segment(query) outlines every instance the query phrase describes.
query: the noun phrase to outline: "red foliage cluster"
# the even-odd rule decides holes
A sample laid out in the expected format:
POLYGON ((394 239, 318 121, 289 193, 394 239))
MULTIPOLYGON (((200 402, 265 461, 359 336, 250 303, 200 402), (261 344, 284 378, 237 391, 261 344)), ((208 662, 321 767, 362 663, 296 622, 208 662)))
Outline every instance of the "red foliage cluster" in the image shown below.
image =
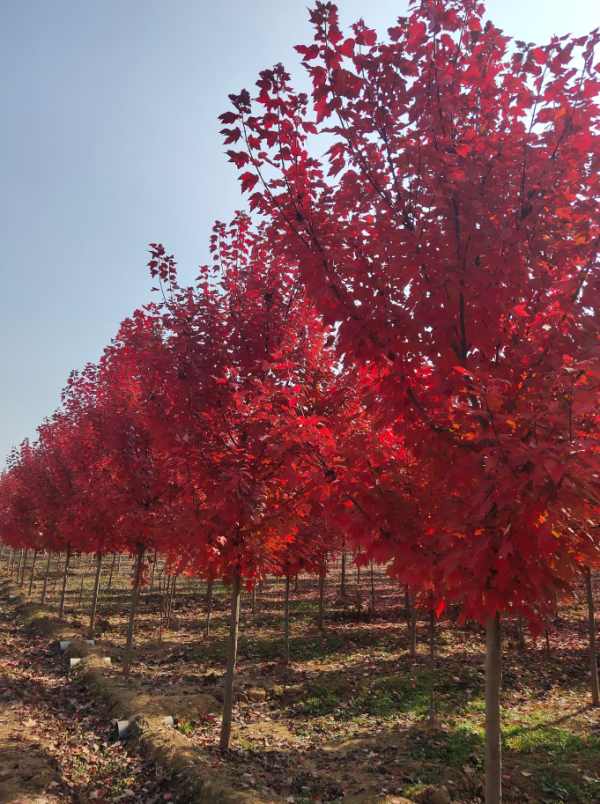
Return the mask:
POLYGON ((598 68, 592 60, 600 35, 555 38, 543 48, 513 42, 483 17, 483 6, 475 0, 420 0, 382 42, 360 21, 347 39, 339 28, 336 6, 318 1, 311 15, 316 34, 313 45, 297 48, 313 82, 312 98, 294 91, 282 65, 261 73, 256 99, 246 91, 230 96, 234 110, 223 115, 225 142, 245 145, 242 151, 228 151, 253 206, 267 218, 271 248, 293 265, 327 326, 335 329, 337 354, 347 367, 359 364, 372 374, 366 405, 381 429, 362 453, 356 451, 340 481, 372 524, 369 537, 354 531, 371 556, 392 561, 398 577, 429 590, 433 598, 459 600, 465 617, 520 610, 531 617, 549 611, 568 590, 580 563, 597 563, 598 481, 598 340, 600 214, 598 68), (325 131, 333 140, 323 161, 313 158, 309 138, 325 131))
POLYGON ((474 0, 423 0, 380 41, 361 21, 344 38, 334 4, 318 2, 311 14, 315 43, 298 49, 313 81, 312 98, 294 91, 282 65, 261 73, 256 99, 247 90, 232 96, 233 110, 221 116, 226 144, 245 147, 227 152, 264 223, 256 230, 241 213, 230 227, 218 223, 213 238, 214 268, 204 268, 195 288, 179 287, 174 260, 159 246, 152 246, 151 273, 159 281, 164 300, 127 320, 99 364, 71 378, 61 411, 41 427, 39 441, 16 452, 0 486, 3 540, 12 543, 92 551, 159 549, 188 572, 229 578, 235 566, 249 584, 266 572, 290 575, 302 567, 322 571, 323 561, 345 541, 366 561, 388 562, 391 573, 439 610, 449 601, 460 603, 464 618, 520 611, 536 626, 567 593, 581 566, 598 564, 599 478, 599 310, 600 178, 598 79, 592 56, 600 35, 555 38, 545 48, 513 43, 483 17, 483 7, 474 0), (310 138, 325 131, 330 148, 322 161, 311 156, 310 138))

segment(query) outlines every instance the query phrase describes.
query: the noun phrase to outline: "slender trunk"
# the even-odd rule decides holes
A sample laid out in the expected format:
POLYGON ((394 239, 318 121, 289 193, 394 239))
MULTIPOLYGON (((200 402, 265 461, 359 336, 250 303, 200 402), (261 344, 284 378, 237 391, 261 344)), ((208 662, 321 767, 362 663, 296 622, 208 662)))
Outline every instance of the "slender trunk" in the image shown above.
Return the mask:
POLYGON ((256 587, 256 582, 253 586, 252 590, 251 609, 252 614, 256 614, 256 604, 257 600, 256 587))
POLYGON ((14 558, 16 553, 16 551, 14 548, 10 550, 7 569, 7 575, 10 576, 12 568, 14 562, 14 558))
POLYGON ((28 590, 28 595, 31 596, 33 588, 34 574, 37 559, 38 551, 35 549, 33 561, 31 569, 29 589, 28 590))
POLYGON ((409 589, 408 584, 405 587, 405 618, 408 623, 411 615, 409 589))
POLYGON ((551 656, 551 651, 549 637, 549 633, 547 629, 545 629, 545 637, 546 645, 547 657, 550 658, 551 656))
POLYGON ((17 570, 15 574, 15 580, 17 583, 21 572, 21 571, 23 563, 24 552, 25 552, 23 548, 21 550, 19 562, 17 570))
POLYGON ((138 599, 141 574, 141 569, 144 552, 144 548, 140 546, 138 552, 135 565, 134 579, 131 597, 130 615, 129 619, 125 650, 123 660, 123 674, 128 677, 130 670, 131 656, 135 616, 138 599))
POLYGON ((591 576, 591 570, 587 566, 584 571, 586 584, 588 608, 589 642, 590 661, 592 700, 594 706, 598 706, 600 702, 599 691, 596 645, 595 624, 595 610, 592 587, 591 576))
POLYGON ((485 730, 485 804, 500 804, 502 799, 501 733, 500 728, 500 697, 502 670, 501 629, 500 616, 497 612, 494 618, 488 615, 486 627, 486 671, 485 730))
POLYGON ((49 552, 48 557, 43 586, 40 602, 42 606, 45 604, 45 600, 47 588, 47 585, 49 574, 51 562, 52 554, 53 553, 49 552))
POLYGON ((64 571, 62 589, 60 602, 59 607, 59 619, 62 619, 63 615, 65 599, 66 588, 67 582, 67 576, 70 558, 70 545, 68 545, 67 550, 64 571))
POLYGON ((346 597, 346 553, 342 551, 341 564, 341 580, 340 591, 341 597, 346 597))
POLYGON ((171 575, 165 575, 163 586, 161 602, 161 608, 163 612, 163 618, 165 622, 165 631, 168 627, 167 619, 169 602, 171 584, 173 576, 171 575))
POLYGON ((240 600, 240 582, 239 571, 236 565, 234 571, 232 588, 231 611, 230 628, 227 661, 222 724, 220 739, 220 749, 229 749, 231 741, 232 713, 233 705, 233 690, 239 628, 240 600))
POLYGON ((207 612, 206 619, 205 636, 207 639, 210 635, 210 622, 212 610, 212 598, 213 580, 209 580, 207 584, 207 612))
POLYGON ((319 598, 318 621, 317 626, 319 631, 323 631, 324 595, 324 591, 325 579, 324 575, 320 575, 319 580, 319 598))
POLYGON ((521 650, 525 648, 525 641, 523 625, 523 620, 521 612, 519 610, 518 615, 517 629, 518 631, 518 646, 521 650))
POLYGON ((360 582, 361 569, 360 565, 358 566, 357 567, 357 586, 360 586, 360 582))
POLYGON ((81 599, 83 596, 83 585, 87 580, 88 576, 92 570, 92 567, 94 555, 93 552, 90 556, 90 566, 86 569, 85 574, 81 580, 81 585, 79 588, 79 599, 77 603, 77 609, 81 608, 81 599))
POLYGON ((432 608, 430 612, 430 635, 430 646, 429 669, 430 673, 429 682, 429 721, 430 725, 434 725, 436 721, 435 712, 434 684, 435 674, 435 613, 432 608))
POLYGON ((299 574, 298 572, 295 576, 294 592, 295 590, 296 594, 299 590, 299 574))
POLYGON ((55 575, 52 588, 54 593, 60 575, 59 571, 60 567, 60 564, 61 556, 60 552, 58 553, 57 554, 57 559, 55 571, 55 575))
POLYGON ((285 583, 285 598, 284 621, 284 655, 283 660, 284 666, 289 666, 289 600, 290 580, 289 576, 286 576, 285 583))
POLYGON ((159 637, 158 641, 160 646, 162 641, 163 623, 164 612, 163 609, 164 602, 163 587, 163 582, 164 578, 160 576, 159 581, 159 588, 158 592, 159 604, 159 637))
POLYGON ((102 553, 99 551, 97 559, 97 564, 94 589, 93 593, 91 610, 90 614, 89 633, 88 638, 93 641, 94 637, 98 594, 101 576, 102 558, 102 553))
POLYGON ((416 602, 415 596, 410 596, 410 610, 409 633, 409 652, 411 656, 415 656, 417 651, 417 614, 415 602, 416 602))
POLYGON ((28 553, 29 552, 28 548, 25 552, 23 565, 20 578, 20 586, 23 587, 26 569, 28 553))
POLYGON ((107 591, 111 589, 113 573, 116 561, 117 555, 115 554, 117 553, 113 554, 113 558, 110 571, 109 578, 107 586, 107 591))
POLYGON ((122 557, 121 553, 118 554, 117 569, 117 580, 119 580, 120 576, 121 557, 122 557))
POLYGON ((374 571, 374 565, 372 559, 370 564, 371 586, 371 612, 374 616, 376 607, 375 604, 375 594, 374 571))
POLYGON ((176 582, 177 578, 177 574, 174 574, 171 586, 171 592, 168 603, 167 620, 166 627, 168 632, 170 626, 171 616, 172 610, 175 591, 176 582))
POLYGON ((150 578, 148 596, 147 594, 148 601, 152 595, 153 589, 155 572, 156 568, 158 554, 155 550, 154 559, 152 565, 151 577, 150 578))
MULTIPOLYGON (((87 569, 81 581, 80 590, 79 601, 78 599, 77 610, 81 607, 82 596, 83 592, 84 583, 88 576, 91 570, 92 564, 90 561, 90 565, 87 569)), ((92 556, 93 559, 93 553, 92 556)))

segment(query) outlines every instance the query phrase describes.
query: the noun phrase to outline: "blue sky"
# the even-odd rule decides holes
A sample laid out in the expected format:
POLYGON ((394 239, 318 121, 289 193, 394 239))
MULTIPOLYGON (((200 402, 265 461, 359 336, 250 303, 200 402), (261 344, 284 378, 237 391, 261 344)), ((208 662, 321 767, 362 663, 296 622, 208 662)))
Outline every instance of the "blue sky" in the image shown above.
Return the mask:
MULTIPOLYGON (((0 218, 2 227, 0 349, 0 460, 25 437, 34 438, 37 425, 56 408, 69 372, 99 358, 122 319, 151 298, 146 251, 148 242, 161 242, 177 258, 183 278, 192 282, 198 265, 208 260, 208 240, 214 219, 230 220, 235 209, 243 207, 234 169, 224 157, 217 116, 228 108, 227 94, 252 86, 260 70, 281 61, 304 82, 293 45, 311 40, 306 0, 212 0, 11 0, 0 4, 0 98, 3 124, 0 128, 0 218)), ((495 0, 487 3, 487 16, 514 38, 543 43, 554 33, 584 33, 600 24, 600 7, 596 0, 495 0)), ((363 16, 368 24, 382 32, 407 10, 406 0, 339 0, 341 20, 346 25, 363 16)))

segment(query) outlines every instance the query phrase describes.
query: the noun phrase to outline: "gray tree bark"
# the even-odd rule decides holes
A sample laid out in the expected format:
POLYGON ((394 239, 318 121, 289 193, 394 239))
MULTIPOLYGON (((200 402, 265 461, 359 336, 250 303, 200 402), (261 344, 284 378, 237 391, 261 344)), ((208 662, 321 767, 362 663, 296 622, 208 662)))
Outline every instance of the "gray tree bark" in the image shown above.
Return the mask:
POLYGON ((44 579, 44 581, 40 601, 41 605, 44 605, 46 596, 47 586, 51 562, 52 554, 53 553, 49 552, 48 557, 44 579))
POLYGON ((102 560, 102 553, 99 551, 97 558, 97 564, 94 589, 93 593, 88 636, 88 639, 92 640, 94 639, 95 625, 97 606, 98 594, 101 576, 102 560))
POLYGON ((113 554, 113 559, 111 565, 108 582, 107 585, 107 591, 111 589, 113 573, 116 561, 117 555, 115 554, 117 553, 113 554))
POLYGON ((486 626, 486 661, 485 738, 485 804, 501 804, 502 794, 501 732, 500 727, 500 698, 502 671, 501 631, 500 616, 498 612, 494 618, 488 615, 486 626))
POLYGON ((285 583, 285 599, 284 622, 284 655, 283 660, 284 666, 289 666, 289 598, 290 580, 289 576, 286 576, 285 583))
POLYGON ((409 632, 409 652, 411 656, 416 655, 417 649, 417 615, 415 601, 416 603, 415 596, 410 596, 410 609, 409 632))
POLYGON ((594 706, 598 706, 600 702, 596 645, 595 622, 595 610, 591 578, 591 571, 589 567, 586 567, 584 572, 585 576, 587 596, 588 608, 589 647, 591 679, 592 701, 594 706))
POLYGON ((26 569, 28 553, 29 551, 27 548, 25 551, 23 564, 21 573, 20 582, 20 586, 23 587, 26 569))
POLYGON ((25 552, 23 548, 21 550, 19 562, 18 567, 15 574, 15 581, 18 582, 19 576, 20 575, 23 563, 23 559, 25 552))
POLYGON ((430 637, 429 676, 429 721, 430 725, 434 725, 436 722, 435 709, 435 692, 434 688, 435 678, 435 613, 432 608, 430 612, 430 624, 429 622, 430 637))
POLYGON ((68 545, 67 550, 64 570, 62 587, 61 596, 59 607, 59 619, 62 619, 63 615, 65 599, 67 581, 67 577, 70 558, 70 545, 68 545))
POLYGON ((34 556, 33 561, 31 569, 29 589, 28 590, 28 595, 32 595, 35 568, 38 554, 38 550, 34 550, 34 556))
POLYGON ((207 584, 207 610, 205 632, 205 636, 207 639, 210 635, 210 622, 212 610, 212 598, 213 580, 209 580, 207 584))
POLYGON ((235 674, 239 628, 240 604, 240 579, 237 565, 234 570, 232 587, 231 612, 226 674, 222 724, 220 738, 220 749, 229 749, 231 741, 233 698, 233 690, 235 674))
POLYGON ((318 619, 317 626, 319 631, 323 630, 324 601, 324 591, 325 579, 324 575, 319 575, 319 600, 318 619))
POLYGON ((124 675, 128 676, 130 671, 131 657, 135 616, 138 600, 141 575, 141 569, 144 552, 144 549, 140 544, 135 564, 134 580, 131 598, 130 612, 122 670, 124 675))
POLYGON ((372 559, 370 565, 371 587, 371 610, 373 616, 376 610, 375 597, 374 569, 374 564, 372 559))

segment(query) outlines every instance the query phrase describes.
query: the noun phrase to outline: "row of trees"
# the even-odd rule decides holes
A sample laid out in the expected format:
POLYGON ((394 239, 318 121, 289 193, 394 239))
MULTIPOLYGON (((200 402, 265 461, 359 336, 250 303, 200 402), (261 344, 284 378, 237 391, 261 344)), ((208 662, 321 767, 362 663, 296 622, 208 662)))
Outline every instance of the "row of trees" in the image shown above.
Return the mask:
MULTIPOLYGON (((36 549, 108 552, 127 549, 138 557, 133 599, 145 573, 144 553, 158 549, 188 572, 232 582, 232 622, 225 705, 231 704, 240 584, 250 587, 266 573, 291 577, 300 567, 320 572, 344 540, 363 562, 389 563, 389 572, 438 614, 450 602, 486 625, 486 802, 496 804, 501 798, 499 705, 501 616, 520 614, 538 631, 584 570, 598 565, 599 451, 598 313, 600 224, 599 70, 592 59, 600 35, 555 38, 545 47, 514 44, 484 16, 476 0, 419 0, 382 42, 361 20, 345 38, 333 4, 318 2, 311 13, 315 42, 299 49, 313 82, 312 98, 295 91, 283 66, 261 72, 256 99, 246 91, 231 96, 233 109, 221 117, 230 154, 261 223, 256 229, 241 212, 230 227, 218 224, 211 242, 216 264, 203 269, 195 289, 178 287, 174 260, 154 245, 150 265, 163 299, 127 320, 99 364, 71 377, 60 411, 41 427, 38 442, 14 453, 1 484, 3 541, 36 549), (311 138, 327 135, 326 158, 314 159, 311 138)), ((225 715, 221 743, 228 746, 230 726, 225 715)))

